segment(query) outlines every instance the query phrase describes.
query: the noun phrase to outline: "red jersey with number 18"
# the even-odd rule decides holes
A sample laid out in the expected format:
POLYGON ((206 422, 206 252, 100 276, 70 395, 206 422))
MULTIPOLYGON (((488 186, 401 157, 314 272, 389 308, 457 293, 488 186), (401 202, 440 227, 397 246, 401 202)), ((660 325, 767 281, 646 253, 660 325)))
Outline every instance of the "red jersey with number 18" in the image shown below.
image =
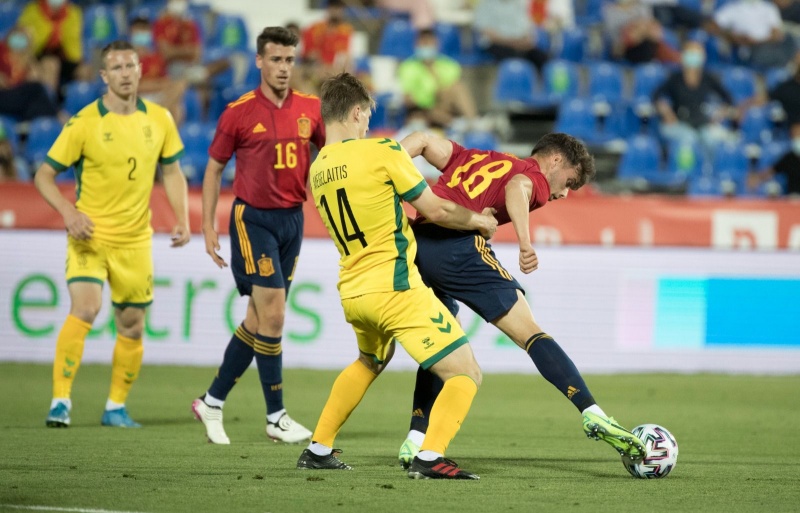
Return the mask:
POLYGON ((313 142, 320 149, 325 143, 325 133, 320 111, 320 101, 317 97, 290 90, 282 106, 278 107, 258 88, 243 95, 237 100, 229 104, 219 119, 214 139, 209 149, 209 156, 220 162, 226 162, 236 153, 236 165, 233 189, 235 196, 253 207, 264 209, 292 208, 301 204, 306 200, 306 187, 311 160, 309 142, 313 142))
POLYGON ((496 209, 495 217, 500 225, 511 222, 505 204, 505 185, 516 175, 523 174, 533 181, 533 191, 529 205, 530 212, 546 204, 550 195, 550 187, 537 162, 532 159, 521 159, 515 156, 494 151, 467 149, 452 141, 453 152, 438 181, 432 186, 432 190, 437 196, 447 199, 476 212, 482 212, 484 208, 490 207, 496 209))

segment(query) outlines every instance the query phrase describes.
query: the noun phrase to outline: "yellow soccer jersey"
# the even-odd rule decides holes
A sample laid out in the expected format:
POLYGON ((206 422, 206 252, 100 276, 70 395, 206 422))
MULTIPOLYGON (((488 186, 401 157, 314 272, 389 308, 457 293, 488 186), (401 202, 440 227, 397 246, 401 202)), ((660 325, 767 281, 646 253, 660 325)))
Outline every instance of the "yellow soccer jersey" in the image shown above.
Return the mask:
POLYGON ((424 286, 414 261, 416 254, 416 242, 401 204, 402 200, 414 200, 428 185, 414 165, 405 149, 395 141, 387 138, 351 140, 324 146, 310 168, 310 183, 316 207, 340 253, 339 291, 342 298, 353 297, 367 293, 397 291, 424 286))
POLYGON ((95 225, 93 237, 101 242, 116 246, 140 247, 150 245, 152 237, 150 201, 157 163, 172 163, 183 155, 183 145, 172 117, 168 111, 158 105, 139 98, 136 111, 129 115, 120 115, 106 110, 101 98, 85 107, 69 120, 47 154, 46 162, 60 172, 71 166, 75 167, 77 201, 76 208, 87 215, 95 225))

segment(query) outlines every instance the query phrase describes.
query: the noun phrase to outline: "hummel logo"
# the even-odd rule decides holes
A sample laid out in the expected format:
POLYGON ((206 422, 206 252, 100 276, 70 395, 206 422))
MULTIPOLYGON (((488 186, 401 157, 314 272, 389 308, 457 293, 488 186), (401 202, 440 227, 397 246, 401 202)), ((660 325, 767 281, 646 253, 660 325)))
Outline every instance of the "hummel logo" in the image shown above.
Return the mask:
POLYGON ((266 129, 260 122, 253 128, 252 133, 262 133, 266 132, 266 129))
POLYGON ((103 141, 105 142, 109 142, 112 141, 112 134, 109 132, 105 132, 103 141))

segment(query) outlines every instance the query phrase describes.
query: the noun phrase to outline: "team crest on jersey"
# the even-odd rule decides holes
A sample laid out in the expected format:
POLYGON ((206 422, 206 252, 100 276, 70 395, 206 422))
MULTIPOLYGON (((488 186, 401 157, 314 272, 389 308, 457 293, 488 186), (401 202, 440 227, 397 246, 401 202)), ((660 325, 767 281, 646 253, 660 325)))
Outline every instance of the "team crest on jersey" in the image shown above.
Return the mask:
POLYGON ((152 136, 152 129, 150 125, 148 125, 143 127, 143 132, 145 139, 145 144, 150 148, 154 147, 154 142, 152 136))
POLYGON ((268 257, 265 257, 262 253, 262 257, 258 261, 259 276, 268 277, 274 274, 275 270, 273 264, 272 259, 268 257))
POLYGON ((297 119, 298 131, 298 137, 309 139, 311 135, 311 120, 304 116, 297 119))

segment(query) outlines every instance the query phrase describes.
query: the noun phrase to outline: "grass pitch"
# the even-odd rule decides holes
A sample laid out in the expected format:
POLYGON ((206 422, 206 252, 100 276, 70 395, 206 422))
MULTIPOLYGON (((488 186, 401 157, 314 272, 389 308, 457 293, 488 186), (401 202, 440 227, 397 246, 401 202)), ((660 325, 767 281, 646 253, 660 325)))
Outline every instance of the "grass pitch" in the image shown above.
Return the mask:
MULTIPOLYGON (((344 461, 354 466, 354 471, 298 471, 294 467, 303 446, 275 444, 266 439, 263 401, 255 369, 250 369, 231 394, 225 408, 226 427, 232 446, 206 444, 203 427, 189 413, 190 402, 208 386, 215 370, 203 368, 145 366, 127 405, 133 417, 145 426, 139 430, 104 429, 99 424, 110 380, 109 366, 84 365, 74 387, 72 425, 69 429, 48 429, 43 425, 50 399, 50 365, 0 364, 0 512, 45 505, 56 511, 100 510, 146 512, 378 512, 613 511, 798 511, 800 507, 800 443, 794 431, 800 423, 800 376, 772 377, 706 375, 642 375, 588 376, 587 381, 600 405, 628 428, 646 422, 664 425, 675 435, 681 449, 678 465, 666 479, 649 481, 630 478, 610 446, 584 438, 578 412, 539 376, 487 375, 463 428, 450 447, 448 456, 482 477, 478 482, 413 481, 397 466, 396 455, 407 429, 414 374, 387 372, 378 379, 336 440, 344 461)), ((286 370, 284 377, 286 405, 294 418, 312 429, 337 372, 286 370)))

